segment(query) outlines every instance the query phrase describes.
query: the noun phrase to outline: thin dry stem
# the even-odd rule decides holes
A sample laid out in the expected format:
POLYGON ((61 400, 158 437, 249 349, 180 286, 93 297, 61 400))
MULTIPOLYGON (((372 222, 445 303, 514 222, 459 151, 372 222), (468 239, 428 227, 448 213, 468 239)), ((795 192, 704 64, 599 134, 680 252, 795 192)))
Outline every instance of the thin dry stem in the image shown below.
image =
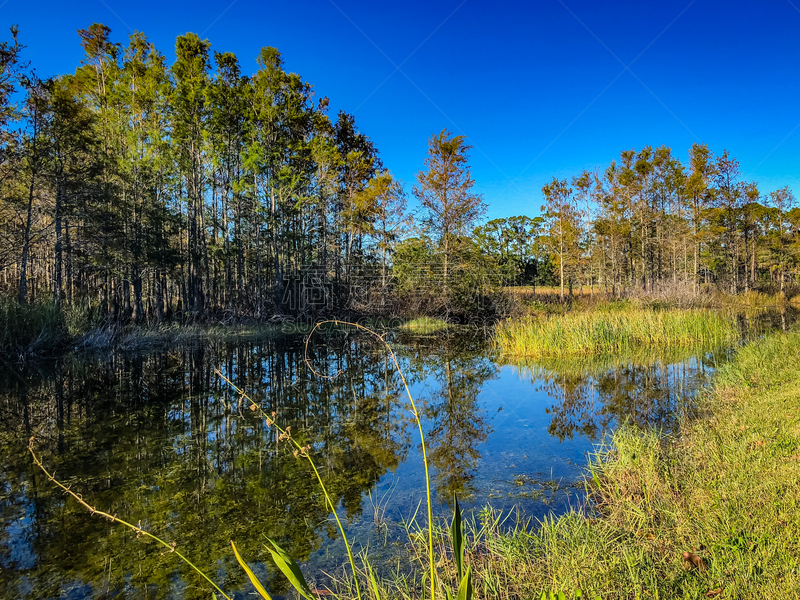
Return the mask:
POLYGON ((32 457, 34 464, 39 467, 48 479, 63 491, 69 495, 93 515, 98 515, 107 519, 113 523, 119 523, 131 529, 137 533, 137 540, 140 535, 147 536, 168 549, 170 553, 173 553, 185 562, 195 571, 201 576, 227 600, 232 599, 224 592, 201 570, 196 566, 184 555, 178 551, 176 542, 169 543, 162 539, 144 530, 140 527, 127 522, 121 519, 116 516, 100 510, 92 506, 85 501, 80 494, 74 492, 67 486, 55 479, 54 474, 49 473, 35 452, 34 447, 35 437, 30 437, 29 442, 28 449, 32 457))

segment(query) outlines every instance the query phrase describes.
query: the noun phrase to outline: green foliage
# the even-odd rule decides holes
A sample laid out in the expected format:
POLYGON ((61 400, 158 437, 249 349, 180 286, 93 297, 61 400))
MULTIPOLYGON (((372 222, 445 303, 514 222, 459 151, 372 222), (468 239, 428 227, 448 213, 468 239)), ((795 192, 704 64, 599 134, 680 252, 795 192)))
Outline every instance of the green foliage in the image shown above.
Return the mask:
POLYGON ((240 555, 233 541, 231 539, 231 546, 234 552, 237 561, 240 565, 247 575, 249 580, 264 600, 272 600, 271 597, 250 568, 240 555))
POLYGON ((298 564, 292 559, 290 555, 283 550, 272 540, 268 539, 273 548, 267 547, 275 563, 292 585, 301 595, 309 600, 314 600, 312 593, 302 573, 298 564))
POLYGON ((454 496, 454 514, 451 526, 451 538, 453 549, 453 555, 456 566, 457 580, 461 582, 462 576, 462 568, 464 544, 462 525, 462 518, 457 496, 454 496))
POLYGON ((34 354, 50 350, 63 338, 63 327, 60 313, 57 306, 50 302, 36 302, 25 304, 19 304, 17 300, 0 295, 0 354, 27 353, 34 354))
POLYGON ((445 320, 428 317, 419 317, 402 324, 400 328, 407 331, 423 334, 428 334, 446 329, 450 326, 445 320))
POLYGON ((406 314, 418 314, 468 321, 489 317, 503 311, 504 295, 502 291, 504 272, 494 259, 480 251, 476 243, 468 238, 451 236, 446 255, 443 248, 436 245, 428 238, 413 238, 399 244, 393 259, 393 274, 396 281, 395 293, 400 306, 406 314))
POLYGON ((547 268, 546 264, 549 260, 549 256, 543 246, 542 227, 544 221, 542 217, 530 218, 523 216, 491 220, 484 225, 477 227, 473 230, 473 237, 483 253, 492 257, 503 270, 503 277, 506 283, 516 285, 541 284, 547 268))

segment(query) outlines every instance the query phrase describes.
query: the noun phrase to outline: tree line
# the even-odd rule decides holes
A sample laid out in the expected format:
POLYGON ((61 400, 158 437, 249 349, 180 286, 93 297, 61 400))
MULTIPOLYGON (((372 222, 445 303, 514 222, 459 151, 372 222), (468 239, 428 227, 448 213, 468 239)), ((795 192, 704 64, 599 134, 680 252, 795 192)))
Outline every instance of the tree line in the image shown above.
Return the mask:
POLYGON ((311 292, 342 305, 363 270, 381 274, 386 285, 389 253, 400 229, 405 201, 401 187, 383 166, 373 142, 358 130, 353 116, 342 112, 330 118, 327 98, 315 99, 312 86, 296 74, 287 72, 279 51, 268 46, 260 50, 257 73, 245 76, 234 53, 211 52, 209 42, 189 33, 176 39, 176 60, 171 66, 142 33, 134 33, 125 47, 112 41, 109 27, 97 24, 78 32, 85 55, 74 74, 43 80, 25 63, 17 34, 0 48, 0 87, 2 142, 0 193, 0 266, 2 290, 22 304, 42 299, 68 305, 87 304, 99 316, 117 320, 160 320, 178 314, 188 318, 245 314, 263 318, 301 305, 299 281, 319 283, 311 292))
POLYGON ((331 118, 328 98, 316 98, 312 86, 298 74, 287 72, 279 50, 267 46, 259 52, 257 72, 246 76, 233 52, 212 52, 210 43, 191 33, 177 37, 173 65, 138 31, 125 46, 112 41, 110 28, 96 23, 78 33, 84 56, 74 73, 42 80, 27 62, 15 27, 10 41, 0 43, 0 293, 21 305, 44 302, 113 322, 216 319, 366 310, 474 314, 476 307, 498 312, 497 296, 503 285, 557 284, 562 295, 575 284, 618 294, 632 288, 652 289, 684 282, 698 292, 704 284, 715 284, 734 293, 771 283, 784 289, 800 272, 800 211, 788 187, 763 196, 756 183, 743 180, 738 162, 726 151, 715 157, 705 145, 694 144, 685 165, 666 147, 625 151, 603 171, 584 172, 568 181, 556 178, 543 188, 541 216, 498 219, 479 225, 487 206, 474 187, 466 139, 444 130, 429 139, 429 153, 412 189, 419 209, 409 213, 403 186, 384 166, 374 144, 344 111, 331 118))
POLYGON ((800 212, 795 197, 788 186, 763 195, 757 183, 743 178, 739 162, 726 151, 716 157, 705 144, 693 144, 685 164, 667 146, 624 151, 602 171, 584 171, 570 180, 555 178, 543 188, 542 217, 496 219, 476 229, 476 240, 501 264, 512 264, 512 273, 530 283, 556 284, 562 296, 576 284, 618 295, 633 288, 647 291, 683 285, 697 293, 709 284, 733 294, 766 287, 782 291, 800 278, 800 212))

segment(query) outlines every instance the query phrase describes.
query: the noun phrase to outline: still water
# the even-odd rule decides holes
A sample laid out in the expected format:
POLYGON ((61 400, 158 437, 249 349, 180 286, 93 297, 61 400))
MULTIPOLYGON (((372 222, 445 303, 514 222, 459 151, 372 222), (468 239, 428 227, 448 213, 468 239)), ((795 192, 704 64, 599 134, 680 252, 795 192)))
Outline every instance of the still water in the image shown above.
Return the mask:
MULTIPOLYGON (((161 547, 88 512, 58 490, 34 466, 25 448, 32 435, 44 464, 90 504, 172 541, 227 592, 244 596, 252 590, 231 555, 230 539, 275 595, 287 592, 284 580, 269 563, 264 545, 269 536, 303 564, 310 579, 322 583, 346 561, 342 543, 307 461, 298 458, 215 371, 231 379, 304 444, 308 444, 357 549, 368 544, 373 561, 403 565, 405 534, 401 523, 410 519, 426 494, 419 439, 400 378, 384 348, 361 336, 332 332, 311 341, 309 356, 316 370, 332 377, 314 376, 305 362, 303 335, 274 335, 257 341, 190 344, 133 354, 74 355, 23 369, 0 369, 0 598, 210 598, 208 587, 188 568, 161 547)), ((454 493, 467 509, 492 508, 508 512, 518 506, 526 516, 539 517, 581 506, 586 455, 620 421, 672 430, 729 349, 698 350, 665 356, 625 357, 603 362, 506 365, 498 363, 482 330, 460 329, 430 336, 388 334, 422 415, 439 515, 448 514, 454 493)))

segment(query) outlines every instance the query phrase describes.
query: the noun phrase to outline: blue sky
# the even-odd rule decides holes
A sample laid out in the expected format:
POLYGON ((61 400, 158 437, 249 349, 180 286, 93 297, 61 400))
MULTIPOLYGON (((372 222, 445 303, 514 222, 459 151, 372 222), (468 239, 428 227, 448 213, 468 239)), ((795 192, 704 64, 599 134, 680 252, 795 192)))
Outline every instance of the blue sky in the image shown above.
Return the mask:
POLYGON ((471 164, 477 187, 489 205, 488 218, 539 213, 542 186, 554 176, 569 178, 584 169, 604 168, 621 150, 666 144, 683 160, 693 142, 706 142, 716 154, 726 148, 739 159, 745 178, 758 181, 764 194, 787 184, 800 196, 800 125, 799 78, 800 0, 616 2, 578 0, 489 3, 467 0, 392 3, 337 0, 191 2, 94 0, 78 3, 8 0, 0 6, 0 25, 18 24, 27 55, 42 76, 73 72, 82 55, 76 30, 97 21, 112 27, 114 40, 125 44, 130 31, 141 30, 172 61, 176 36, 191 30, 210 40, 214 50, 236 52, 246 72, 253 72, 259 47, 270 45, 282 51, 287 67, 313 84, 317 95, 331 98, 331 114, 341 109, 355 114, 358 127, 375 141, 386 166, 410 188, 425 156, 428 137, 444 128, 467 136, 473 147, 471 164))

